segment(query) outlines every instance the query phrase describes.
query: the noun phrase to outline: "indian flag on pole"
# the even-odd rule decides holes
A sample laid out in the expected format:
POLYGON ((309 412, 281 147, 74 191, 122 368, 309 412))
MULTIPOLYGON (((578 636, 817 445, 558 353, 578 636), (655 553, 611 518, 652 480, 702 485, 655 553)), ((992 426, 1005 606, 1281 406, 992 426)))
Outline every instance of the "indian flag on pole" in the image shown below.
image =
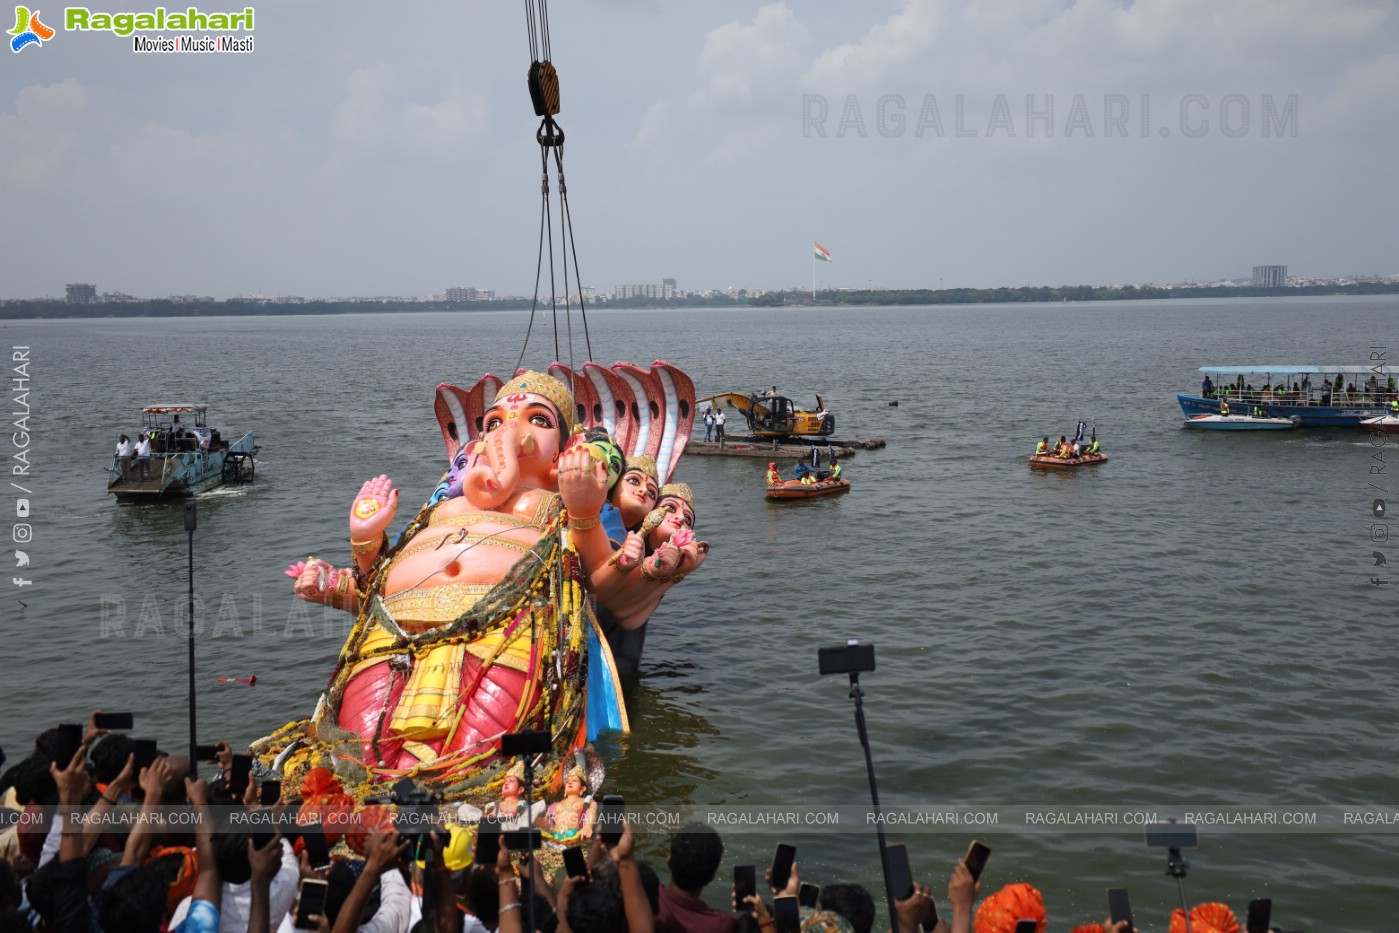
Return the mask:
POLYGON ((822 261, 833 262, 830 252, 818 242, 814 242, 814 259, 822 261))

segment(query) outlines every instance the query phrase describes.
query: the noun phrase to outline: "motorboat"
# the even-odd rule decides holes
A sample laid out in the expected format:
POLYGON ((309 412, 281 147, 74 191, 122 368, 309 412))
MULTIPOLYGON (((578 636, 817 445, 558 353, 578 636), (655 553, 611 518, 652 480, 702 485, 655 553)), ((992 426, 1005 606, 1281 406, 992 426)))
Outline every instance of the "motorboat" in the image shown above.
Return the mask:
POLYGON ((1360 426, 1367 430, 1385 433, 1399 433, 1399 416, 1390 415, 1367 419, 1360 422, 1360 426))
POLYGON ((110 461, 107 491, 122 501, 140 501, 198 494, 226 483, 240 483, 252 481, 255 469, 254 456, 258 449, 251 431, 235 441, 224 440, 220 431, 207 425, 207 405, 179 403, 153 405, 142 408, 142 432, 152 439, 151 456, 145 464, 134 458, 124 463, 114 455, 110 461))
POLYGON ((1284 417, 1239 415, 1201 414, 1186 419, 1185 423, 1186 427, 1208 430, 1286 430, 1298 427, 1302 420, 1298 416, 1284 417))

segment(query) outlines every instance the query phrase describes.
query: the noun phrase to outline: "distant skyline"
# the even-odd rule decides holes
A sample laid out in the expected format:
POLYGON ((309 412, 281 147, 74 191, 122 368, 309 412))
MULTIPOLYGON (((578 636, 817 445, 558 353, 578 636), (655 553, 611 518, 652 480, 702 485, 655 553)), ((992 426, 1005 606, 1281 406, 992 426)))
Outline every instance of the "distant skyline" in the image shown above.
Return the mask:
MULTIPOLYGON (((1252 265, 1277 264, 1320 278, 1399 273, 1399 192, 1389 180, 1399 137, 1399 14, 1393 2, 1277 0, 1006 0, 900 0, 867 4, 583 0, 550 8, 553 58, 561 77, 569 197, 584 282, 600 290, 675 277, 683 290, 809 286, 813 240, 834 256, 817 271, 821 287, 981 288, 1035 285, 1206 282, 1246 277, 1252 265)), ((530 60, 520 4, 414 4, 404 40, 386 40, 380 7, 311 0, 257 8, 254 50, 243 53, 137 54, 131 36, 63 30, 61 7, 43 14, 56 37, 7 56, 0 100, 0 247, 5 258, 0 298, 61 297, 70 282, 136 295, 430 295, 458 286, 532 295, 539 212, 539 155, 524 77, 530 60)), ((241 13, 243 2, 199 6, 202 11, 241 13)))

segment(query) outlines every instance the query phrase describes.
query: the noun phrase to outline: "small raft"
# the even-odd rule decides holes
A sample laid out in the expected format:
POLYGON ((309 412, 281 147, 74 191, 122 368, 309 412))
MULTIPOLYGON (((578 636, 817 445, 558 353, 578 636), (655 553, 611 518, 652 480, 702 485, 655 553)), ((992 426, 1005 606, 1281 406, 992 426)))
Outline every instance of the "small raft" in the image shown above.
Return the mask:
POLYGON ((769 499, 783 500, 788 499, 805 499, 826 495, 843 493, 849 491, 851 483, 846 478, 824 480, 813 484, 804 484, 797 480, 789 480, 782 483, 767 486, 766 494, 769 499))
POLYGON ((1098 453, 1096 454, 1084 454, 1077 457, 1062 458, 1049 454, 1037 454, 1030 457, 1028 462, 1031 468, 1061 469, 1106 462, 1109 458, 1104 454, 1098 453))

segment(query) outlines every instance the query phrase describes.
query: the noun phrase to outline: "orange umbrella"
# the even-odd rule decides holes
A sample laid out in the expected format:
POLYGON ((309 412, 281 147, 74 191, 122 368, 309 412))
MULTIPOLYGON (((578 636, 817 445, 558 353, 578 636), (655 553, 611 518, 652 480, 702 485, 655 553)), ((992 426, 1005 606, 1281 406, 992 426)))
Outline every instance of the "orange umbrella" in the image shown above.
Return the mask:
POLYGON ((334 845, 341 837, 345 830, 349 815, 354 811, 355 803, 329 769, 322 767, 315 767, 306 772, 301 783, 302 806, 297 817, 298 824, 303 825, 321 822, 328 845, 334 845))
POLYGON ((364 844, 371 830, 378 828, 387 829, 392 827, 394 820, 393 813, 389 808, 382 806, 366 806, 354 814, 345 832, 346 843, 353 851, 362 856, 365 854, 364 844))
MULTIPOLYGON (((1241 928, 1234 913, 1223 903, 1212 902, 1198 905, 1191 909, 1190 914, 1191 933, 1240 933, 1241 928)), ((1178 908, 1171 914, 1170 933, 1185 933, 1184 912, 1178 908)))
POLYGON ((1045 933, 1046 915, 1042 896, 1038 890, 1025 883, 1009 884, 982 901, 975 918, 974 933, 1013 933, 1018 922, 1025 919, 1034 919, 1037 923, 1037 933, 1045 933))

